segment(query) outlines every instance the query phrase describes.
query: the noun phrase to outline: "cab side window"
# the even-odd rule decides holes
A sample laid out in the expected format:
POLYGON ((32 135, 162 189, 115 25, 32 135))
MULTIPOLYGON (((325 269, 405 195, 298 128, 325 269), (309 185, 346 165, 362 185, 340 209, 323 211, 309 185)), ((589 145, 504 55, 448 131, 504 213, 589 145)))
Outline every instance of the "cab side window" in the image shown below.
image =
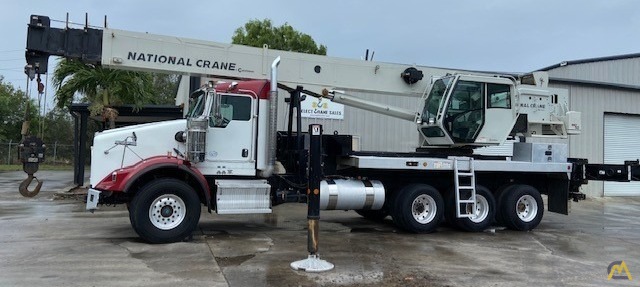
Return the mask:
POLYGON ((247 121, 251 119, 251 97, 245 96, 239 96, 223 95, 221 102, 222 106, 227 105, 233 107, 233 113, 232 120, 236 120, 247 121))
POLYGON ((234 120, 239 121, 249 121, 251 118, 251 107, 252 101, 251 97, 245 96, 225 95, 221 95, 221 101, 220 110, 221 118, 216 120, 214 116, 215 111, 212 109, 210 116, 210 126, 215 127, 226 127, 230 121, 234 120))
POLYGON ((500 84, 487 83, 487 88, 488 108, 500 108, 511 109, 511 100, 510 85, 500 84))

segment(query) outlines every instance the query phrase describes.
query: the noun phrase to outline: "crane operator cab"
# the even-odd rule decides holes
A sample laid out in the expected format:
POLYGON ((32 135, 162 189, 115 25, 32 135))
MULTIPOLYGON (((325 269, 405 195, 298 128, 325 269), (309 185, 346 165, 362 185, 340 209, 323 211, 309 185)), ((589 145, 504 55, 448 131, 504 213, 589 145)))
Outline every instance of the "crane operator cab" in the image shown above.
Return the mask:
POLYGON ((419 124, 419 130, 428 146, 466 146, 475 147, 500 144, 505 140, 511 131, 516 119, 516 113, 512 103, 512 98, 514 94, 514 80, 509 78, 477 76, 471 75, 453 75, 438 79, 432 85, 430 90, 425 95, 425 104, 419 124))
POLYGON ((548 75, 542 72, 535 72, 524 76, 517 80, 513 77, 455 74, 436 79, 424 95, 424 107, 418 123, 418 129, 422 137, 421 147, 457 147, 472 148, 502 144, 510 136, 520 135, 526 137, 565 138, 569 135, 580 134, 581 130, 580 112, 569 111, 567 90, 547 87, 548 75))

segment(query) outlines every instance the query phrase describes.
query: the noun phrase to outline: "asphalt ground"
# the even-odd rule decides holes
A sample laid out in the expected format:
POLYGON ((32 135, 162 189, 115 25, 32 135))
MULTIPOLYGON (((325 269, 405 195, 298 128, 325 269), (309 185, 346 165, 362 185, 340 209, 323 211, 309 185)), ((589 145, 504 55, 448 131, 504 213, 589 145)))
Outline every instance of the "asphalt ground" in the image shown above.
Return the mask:
POLYGON ((33 198, 24 198, 17 192, 18 185, 26 176, 21 172, 0 172, 0 286, 609 286, 625 285, 637 286, 640 279, 640 223, 636 218, 640 211, 640 198, 596 198, 572 204, 572 213, 568 216, 546 212, 538 228, 530 232, 518 232, 497 228, 478 233, 467 233, 444 226, 431 234, 411 234, 398 230, 388 218, 382 222, 371 222, 351 211, 322 211, 320 225, 320 256, 335 265, 335 270, 322 273, 307 273, 290 269, 290 262, 307 258, 306 204, 287 204, 276 206, 273 214, 233 216, 212 215, 203 211, 200 223, 191 241, 169 244, 151 245, 140 240, 130 226, 125 206, 103 206, 93 214, 85 212, 83 199, 76 197, 56 197, 54 193, 66 190, 72 183, 72 173, 68 171, 40 171, 36 175, 45 181, 42 192, 33 198), (616 275, 623 278, 607 280, 609 265, 623 260, 633 280, 628 280, 625 272, 616 275))

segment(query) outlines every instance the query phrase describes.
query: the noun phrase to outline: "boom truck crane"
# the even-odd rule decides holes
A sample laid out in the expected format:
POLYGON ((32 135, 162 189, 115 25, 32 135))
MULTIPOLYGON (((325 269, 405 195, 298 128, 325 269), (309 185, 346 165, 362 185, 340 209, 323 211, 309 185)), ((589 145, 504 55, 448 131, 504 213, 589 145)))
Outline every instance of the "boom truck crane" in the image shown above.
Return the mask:
POLYGON ((540 223, 545 208, 540 194, 547 194, 549 211, 568 215, 569 199, 584 199, 578 188, 589 179, 625 181, 638 179, 637 161, 614 166, 590 164, 584 159, 568 159, 566 144, 526 142, 530 138, 563 138, 580 132, 580 114, 568 110, 566 91, 549 89, 547 74, 537 72, 519 77, 483 74, 453 73, 427 67, 353 60, 173 37, 105 28, 53 28, 48 17, 32 15, 28 27, 26 64, 37 73, 46 73, 48 57, 54 55, 112 68, 226 78, 228 82, 208 83, 191 94, 186 119, 129 126, 96 133, 92 150, 91 173, 86 208, 92 212, 101 203, 126 203, 129 209, 131 225, 142 238, 150 242, 175 242, 189 236, 198 223, 202 204, 217 214, 270 213, 276 204, 304 200, 307 189, 309 149, 307 145, 310 135, 301 131, 300 102, 305 94, 413 122, 422 139, 415 152, 379 152, 358 150, 351 135, 322 135, 323 165, 320 187, 320 209, 355 210, 366 218, 381 219, 391 215, 396 225, 409 232, 426 233, 434 231, 443 219, 464 230, 480 231, 496 221, 514 230, 531 230, 540 223), (348 95, 347 90, 381 94, 422 96, 423 108, 415 111, 370 102, 348 95), (513 156, 481 156, 473 153, 474 148, 501 144, 510 136, 519 136, 526 140, 514 144, 513 156), (287 131, 278 131, 276 125, 279 90, 288 91, 289 114, 287 131), (297 113, 296 130, 293 130, 294 109, 297 113))

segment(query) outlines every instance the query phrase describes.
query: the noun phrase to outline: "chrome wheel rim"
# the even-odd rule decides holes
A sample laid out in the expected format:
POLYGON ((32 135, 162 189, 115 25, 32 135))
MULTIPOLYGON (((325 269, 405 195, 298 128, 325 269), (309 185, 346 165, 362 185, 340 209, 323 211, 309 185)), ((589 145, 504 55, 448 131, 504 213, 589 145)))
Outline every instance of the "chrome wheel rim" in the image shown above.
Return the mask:
POLYGON ((538 210, 538 205, 535 199, 530 195, 522 195, 516 202, 516 213, 519 218, 524 222, 530 222, 536 218, 538 210))
POLYGON ((489 212, 490 207, 487 199, 483 195, 476 194, 476 209, 477 210, 473 211, 473 204, 466 204, 467 214, 472 214, 474 215, 468 219, 474 223, 480 223, 487 219, 489 212))
POLYGON ((170 230, 180 225, 185 218, 186 212, 186 206, 183 200, 178 196, 171 194, 166 194, 155 199, 152 203, 149 209, 149 218, 153 226, 162 230, 170 230))
POLYGON ((412 215, 415 221, 421 224, 425 224, 429 223, 433 221, 435 217, 437 212, 437 208, 435 200, 432 197, 425 194, 422 194, 414 199, 412 203, 412 215))

